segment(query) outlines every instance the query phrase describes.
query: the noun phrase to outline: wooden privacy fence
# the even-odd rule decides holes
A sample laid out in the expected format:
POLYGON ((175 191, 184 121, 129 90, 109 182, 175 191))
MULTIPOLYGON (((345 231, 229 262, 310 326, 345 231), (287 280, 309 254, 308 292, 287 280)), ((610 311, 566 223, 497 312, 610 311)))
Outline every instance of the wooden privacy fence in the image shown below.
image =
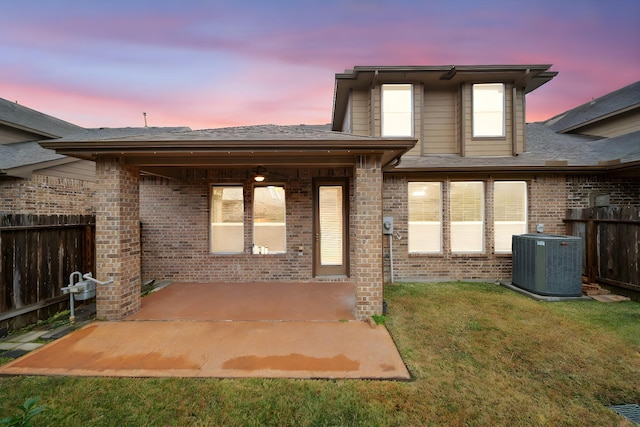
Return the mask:
POLYGON ((568 233, 583 238, 583 274, 588 277, 589 283, 600 283, 639 292, 640 286, 640 207, 632 206, 614 207, 606 207, 568 210, 566 220, 568 233))
POLYGON ((61 306, 68 305, 69 295, 62 295, 61 288, 67 285, 71 272, 78 271, 84 273, 93 271, 95 263, 95 217, 90 215, 0 215, 0 325, 15 328, 45 318, 54 313, 61 306))

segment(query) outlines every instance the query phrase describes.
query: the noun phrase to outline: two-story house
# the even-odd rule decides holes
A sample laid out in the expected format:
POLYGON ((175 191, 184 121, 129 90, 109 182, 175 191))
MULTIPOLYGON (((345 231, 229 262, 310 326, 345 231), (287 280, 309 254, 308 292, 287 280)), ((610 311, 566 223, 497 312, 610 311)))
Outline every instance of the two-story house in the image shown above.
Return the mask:
POLYGON ((598 165, 597 155, 579 153, 597 137, 559 134, 543 124, 525 125, 525 95, 555 77, 548 64, 511 66, 361 67, 336 75, 332 125, 328 126, 253 126, 118 137, 95 134, 74 135, 42 144, 63 154, 96 162, 96 192, 97 278, 113 278, 115 283, 98 289, 98 317, 117 320, 140 308, 140 277, 190 282, 279 281, 323 284, 353 288, 355 316, 360 319, 382 311, 384 281, 417 279, 501 279, 510 277, 510 244, 512 234, 532 232, 541 224, 546 232, 561 233, 569 196, 568 175, 607 171, 612 166, 598 165), (385 235, 384 217, 393 219, 393 232, 385 235))
POLYGON ((511 272, 511 235, 538 232, 564 234, 566 209, 591 205, 599 194, 605 194, 612 204, 639 202, 640 186, 637 179, 640 120, 640 84, 636 83, 543 123, 525 124, 525 95, 551 80, 558 73, 549 71, 550 65, 508 66, 404 67, 356 67, 336 76, 332 130, 377 137, 415 137, 417 145, 383 174, 384 217, 393 218, 394 230, 385 241, 385 280, 432 280, 509 279, 511 272))

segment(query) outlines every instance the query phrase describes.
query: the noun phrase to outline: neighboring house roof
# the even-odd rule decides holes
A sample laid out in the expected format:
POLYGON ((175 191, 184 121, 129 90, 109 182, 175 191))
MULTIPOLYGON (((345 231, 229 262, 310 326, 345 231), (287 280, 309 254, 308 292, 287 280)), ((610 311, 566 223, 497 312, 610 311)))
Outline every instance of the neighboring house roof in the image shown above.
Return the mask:
POLYGON ((83 129, 81 127, 48 115, 2 98, 0 98, 0 124, 4 124, 22 130, 37 134, 46 137, 53 138, 63 136, 75 131, 83 129))
MULTIPOLYGON (((28 141, 4 144, 0 144, 0 175, 6 175, 26 178, 35 170, 55 165, 77 161, 75 157, 68 157, 49 149, 43 148, 38 141, 28 141)), ((73 125, 71 132, 66 136, 72 138, 86 138, 98 135, 104 138, 108 138, 143 135, 149 135, 174 131, 186 131, 191 129, 187 127, 170 127, 164 128, 160 127, 146 128, 109 128, 87 129, 73 125)))
POLYGON ((580 135, 556 133, 541 123, 531 123, 526 125, 527 151, 517 156, 499 157, 465 157, 452 155, 405 156, 393 172, 450 171, 554 171, 577 171, 586 170, 603 171, 640 165, 640 131, 613 138, 602 138, 580 135))
POLYGON ((595 122, 636 108, 640 108, 640 81, 631 84, 558 115, 544 122, 553 131, 565 133, 595 122))

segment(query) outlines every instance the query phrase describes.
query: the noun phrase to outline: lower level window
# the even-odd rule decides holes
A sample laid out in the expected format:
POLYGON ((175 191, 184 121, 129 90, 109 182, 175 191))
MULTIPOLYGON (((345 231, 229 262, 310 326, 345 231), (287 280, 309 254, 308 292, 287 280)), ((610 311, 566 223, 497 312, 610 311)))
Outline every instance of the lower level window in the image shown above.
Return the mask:
POLYGON ((496 181, 494 184, 494 250, 498 253, 510 253, 512 246, 512 236, 527 233, 527 189, 526 182, 522 181, 496 181))
POLYGON ((451 248, 452 253, 480 253, 484 252, 484 186, 483 182, 451 182, 450 187, 451 248))
POLYGON ((408 249, 410 253, 442 253, 442 226, 441 213, 442 211, 441 182, 409 182, 408 187, 408 207, 409 211, 408 236, 408 249))
POLYGON ((286 252, 286 224, 285 220, 286 216, 285 193, 283 186, 259 186, 254 188, 253 217, 253 230, 254 242, 253 249, 254 253, 264 254, 269 253, 282 253, 286 252))
POLYGON ((244 225, 243 220, 244 210, 243 187, 240 185, 236 186, 216 186, 212 187, 211 207, 211 251, 214 253, 241 253, 244 249, 244 225))

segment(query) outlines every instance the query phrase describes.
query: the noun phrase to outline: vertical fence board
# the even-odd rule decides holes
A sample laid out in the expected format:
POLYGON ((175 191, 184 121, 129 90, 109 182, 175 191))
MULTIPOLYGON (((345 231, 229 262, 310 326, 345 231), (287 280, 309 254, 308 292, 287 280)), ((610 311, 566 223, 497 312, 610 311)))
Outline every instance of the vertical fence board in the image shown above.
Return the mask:
MULTIPOLYGON (((27 215, 10 215, 0 215, 0 314, 5 320, 12 316, 11 312, 23 308, 29 309, 52 301, 56 302, 62 294, 60 288, 66 286, 69 274, 74 271, 88 272, 94 264, 95 226, 95 217, 89 215, 49 216, 27 215)), ((36 310, 44 313, 48 310, 36 310)))
POLYGON ((640 207, 635 206, 611 207, 572 209, 567 212, 567 231, 572 235, 582 237, 585 243, 583 257, 584 274, 610 281, 630 285, 634 288, 640 286, 640 207), (595 261, 591 262, 594 257, 595 261))

